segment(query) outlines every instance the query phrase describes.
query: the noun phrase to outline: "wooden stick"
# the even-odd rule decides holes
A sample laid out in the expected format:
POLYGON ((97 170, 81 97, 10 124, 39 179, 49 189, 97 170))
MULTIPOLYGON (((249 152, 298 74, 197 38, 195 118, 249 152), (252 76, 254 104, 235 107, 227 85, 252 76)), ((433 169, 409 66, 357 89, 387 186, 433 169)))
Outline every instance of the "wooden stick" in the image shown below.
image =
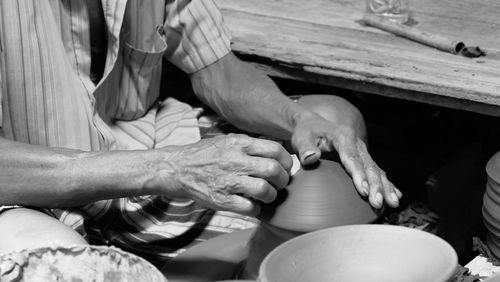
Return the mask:
POLYGON ((459 54, 465 46, 464 42, 452 40, 447 37, 422 31, 416 28, 394 22, 382 18, 374 14, 365 13, 363 20, 366 24, 408 39, 433 47, 443 51, 449 52, 453 54, 459 54))

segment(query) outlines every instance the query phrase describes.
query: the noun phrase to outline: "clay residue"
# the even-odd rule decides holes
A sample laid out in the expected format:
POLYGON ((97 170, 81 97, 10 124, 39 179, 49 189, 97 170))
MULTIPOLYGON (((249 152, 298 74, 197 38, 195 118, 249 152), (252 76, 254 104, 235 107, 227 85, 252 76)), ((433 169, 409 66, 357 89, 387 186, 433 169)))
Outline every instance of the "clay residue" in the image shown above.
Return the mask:
POLYGON ((166 280, 163 276, 155 267, 145 260, 141 258, 113 247, 87 246, 59 247, 55 246, 23 251, 0 256, 0 281, 80 281, 84 282, 89 281, 101 282, 110 281, 131 281, 144 281, 165 282, 166 280))

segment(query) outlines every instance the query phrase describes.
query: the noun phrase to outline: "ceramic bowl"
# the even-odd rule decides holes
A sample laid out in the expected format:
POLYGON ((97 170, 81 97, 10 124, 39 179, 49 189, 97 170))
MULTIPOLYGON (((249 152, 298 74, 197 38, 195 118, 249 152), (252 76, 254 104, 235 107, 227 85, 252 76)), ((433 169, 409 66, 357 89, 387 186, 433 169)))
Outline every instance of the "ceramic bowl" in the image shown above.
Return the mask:
POLYGON ((495 257, 500 258, 500 207, 500 151, 490 158, 486 167, 486 170, 488 177, 485 194, 483 198, 483 217, 484 223, 488 231, 487 238, 488 236, 487 245, 495 257))
POLYGON ((499 221, 491 216, 489 211, 483 207, 483 212, 482 210, 483 216, 483 221, 485 225, 489 232, 495 235, 500 237, 500 221, 499 221))
POLYGON ((490 158, 486 166, 486 171, 489 177, 497 183, 500 183, 500 151, 494 155, 490 158))
POLYGON ((500 183, 498 183, 494 180, 492 178, 488 177, 488 179, 486 189, 490 198, 495 201, 495 202, 500 203, 500 183))
POLYGON ((270 204, 264 206, 260 216, 261 220, 273 226, 286 230, 297 232, 308 232, 330 227, 351 224, 369 223, 377 219, 381 211, 373 209, 365 198, 361 197, 355 188, 351 178, 339 163, 327 160, 320 160, 314 167, 303 167, 292 177, 288 186, 279 192, 277 200, 270 204))
POLYGON ((381 211, 373 209, 365 198, 359 195, 350 177, 339 163, 327 160, 321 160, 314 167, 302 167, 292 178, 287 188, 279 192, 278 199, 271 204, 264 206, 261 217, 262 223, 257 229, 255 235, 251 240, 249 248, 250 252, 242 273, 242 278, 254 279, 258 276, 259 268, 266 255, 283 242, 308 232, 331 227, 352 224, 364 224, 374 222, 381 211))
POLYGON ((160 271, 147 261, 137 256, 114 247, 81 245, 64 247, 60 246, 45 247, 0 255, 0 281, 66 281, 97 282, 101 281, 112 282, 140 281, 163 282, 167 281, 160 271))
POLYGON ((336 227, 318 231, 303 235, 284 243, 272 251, 264 260, 259 271, 259 282, 340 281, 344 282, 357 281, 386 282, 390 281, 407 282, 445 282, 452 276, 457 266, 457 256, 454 250, 447 242, 436 236, 423 231, 397 226, 372 224, 374 225, 356 225, 336 227))

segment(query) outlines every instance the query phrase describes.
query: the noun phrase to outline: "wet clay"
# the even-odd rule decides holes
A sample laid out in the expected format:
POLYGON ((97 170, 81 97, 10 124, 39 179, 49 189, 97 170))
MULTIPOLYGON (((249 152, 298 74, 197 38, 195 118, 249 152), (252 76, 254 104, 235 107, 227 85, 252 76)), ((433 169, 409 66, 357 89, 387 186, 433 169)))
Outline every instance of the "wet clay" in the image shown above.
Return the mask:
POLYGON ((286 189, 279 191, 278 199, 272 203, 264 206, 259 218, 270 225, 286 230, 298 232, 309 232, 328 227, 351 224, 372 222, 379 216, 379 211, 373 209, 366 200, 358 194, 350 177, 339 163, 327 160, 322 160, 312 167, 303 167, 294 175, 286 189))

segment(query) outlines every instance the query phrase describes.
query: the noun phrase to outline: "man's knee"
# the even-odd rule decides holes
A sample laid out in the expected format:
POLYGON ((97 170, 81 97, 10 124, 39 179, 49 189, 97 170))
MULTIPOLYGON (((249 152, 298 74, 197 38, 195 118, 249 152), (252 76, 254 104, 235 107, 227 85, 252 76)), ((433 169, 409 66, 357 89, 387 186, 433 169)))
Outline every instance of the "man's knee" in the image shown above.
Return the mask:
POLYGON ((6 253, 16 251, 53 245, 68 245, 87 244, 84 238, 75 231, 62 223, 56 219, 49 216, 41 212, 24 208, 18 208, 6 211, 0 215, 0 253, 6 253))
POLYGON ((331 121, 336 124, 348 126, 354 129, 361 138, 366 141, 366 128, 364 120, 360 112, 356 107, 346 100, 340 97, 332 95, 308 95, 301 97, 298 101, 298 103, 309 110, 314 112, 326 119, 331 121))

